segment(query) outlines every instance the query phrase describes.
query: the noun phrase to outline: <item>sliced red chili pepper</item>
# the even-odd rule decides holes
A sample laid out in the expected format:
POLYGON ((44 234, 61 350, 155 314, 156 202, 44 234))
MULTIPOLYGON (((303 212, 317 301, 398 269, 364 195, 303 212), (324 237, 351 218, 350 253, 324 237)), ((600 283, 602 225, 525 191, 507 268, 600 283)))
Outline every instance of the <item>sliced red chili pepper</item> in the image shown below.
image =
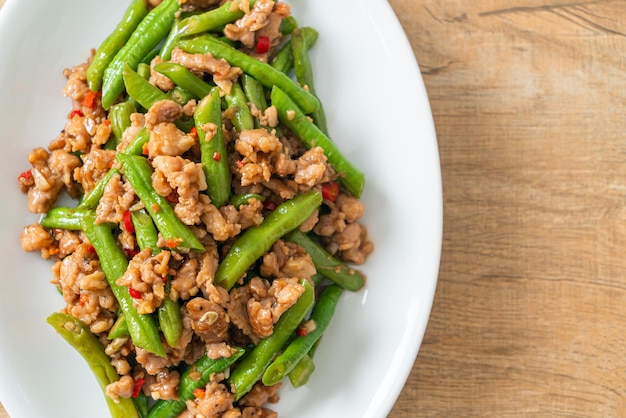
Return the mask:
POLYGON ((141 292, 140 292, 135 289, 131 287, 129 287, 129 293, 132 298, 137 299, 141 299, 142 297, 142 296, 141 292))
POLYGON ((327 200, 332 201, 334 202, 337 198, 339 194, 340 188, 339 184, 336 182, 332 182, 328 183, 324 183, 322 186, 322 197, 327 200))
POLYGON ((174 248, 178 247, 179 243, 179 240, 175 239, 167 239, 165 242, 165 246, 168 248, 174 248))
POLYGON ((296 330, 296 332, 297 336, 302 337, 306 336, 308 334, 307 330, 303 327, 301 327, 296 330))
POLYGON ((192 127, 190 131, 190 135, 197 136, 197 129, 194 125, 194 127, 192 127))
POLYGON ((25 180, 28 180, 32 178, 33 176, 33 175, 31 170, 29 170, 22 172, 19 176, 19 178, 21 178, 25 180))
POLYGON ((263 54, 268 52, 270 47, 270 38, 267 36, 258 36, 256 49, 256 53, 259 54, 263 54))
POLYGON ((96 254, 96 251, 94 246, 90 244, 87 248, 87 251, 92 254, 96 254))
POLYGON ((123 214, 123 224, 126 231, 130 233, 134 233, 135 229, 133 224, 130 210, 126 210, 123 214))
POLYGON ((205 389, 201 388, 195 388, 192 393, 196 398, 200 399, 204 397, 206 392, 205 389))
POLYGON ((110 126, 111 125, 111 121, 108 119, 107 119, 103 121, 103 124, 107 126, 110 126))
POLYGON ((79 116, 84 117, 84 113, 80 110, 78 109, 72 110, 69 116, 70 119, 74 118, 75 116, 79 116))
POLYGON ((214 152, 213 156, 212 157, 214 161, 219 162, 221 159, 221 154, 218 152, 214 152))
POLYGON ((134 385, 132 394, 132 398, 137 398, 139 395, 140 391, 146 380, 142 378, 140 378, 136 380, 134 385))
POLYGON ((144 155, 148 155, 149 153, 148 147, 148 143, 144 143, 146 144, 143 144, 142 149, 142 154, 144 155))
POLYGON ((90 109, 94 109, 96 97, 98 96, 98 93, 90 90, 85 96, 83 99, 81 104, 86 107, 90 109))

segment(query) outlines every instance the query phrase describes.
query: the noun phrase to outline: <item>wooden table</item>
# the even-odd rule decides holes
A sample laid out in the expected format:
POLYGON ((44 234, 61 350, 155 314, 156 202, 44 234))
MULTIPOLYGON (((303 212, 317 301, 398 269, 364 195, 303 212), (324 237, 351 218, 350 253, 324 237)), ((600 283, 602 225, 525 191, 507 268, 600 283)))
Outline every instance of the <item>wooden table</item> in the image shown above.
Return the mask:
POLYGON ((405 29, 417 57, 430 98, 439 141, 444 189, 445 225, 439 283, 425 340, 407 383, 390 417, 442 417, 571 416, 626 417, 626 263, 623 258, 626 251, 626 151, 624 111, 626 100, 626 3, 622 0, 593 1, 589 0, 389 0, 405 29))

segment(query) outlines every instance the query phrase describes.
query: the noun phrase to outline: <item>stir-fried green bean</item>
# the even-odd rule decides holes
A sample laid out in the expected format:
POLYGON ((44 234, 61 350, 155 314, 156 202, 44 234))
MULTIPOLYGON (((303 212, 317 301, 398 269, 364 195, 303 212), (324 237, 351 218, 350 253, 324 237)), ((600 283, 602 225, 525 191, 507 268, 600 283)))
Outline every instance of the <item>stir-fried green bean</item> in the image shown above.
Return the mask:
POLYGON ((280 237, 296 228, 309 218, 322 203, 322 195, 316 191, 310 191, 298 195, 293 198, 282 203, 271 213, 266 217, 260 225, 248 229, 236 240, 219 266, 215 276, 215 282, 225 288, 230 290, 256 260, 267 251, 280 237))
POLYGON ((301 284, 305 287, 304 292, 292 306, 283 314, 275 325, 272 334, 268 337, 261 340, 254 348, 250 354, 242 360, 232 372, 229 381, 235 392, 236 399, 240 399, 244 395, 251 389, 256 382, 260 380, 268 366, 292 335, 313 305, 315 299, 313 287, 306 280, 302 280, 301 284))
POLYGON ((119 50, 104 71, 102 89, 102 105, 107 111, 123 92, 124 88, 123 74, 124 66, 128 64, 133 70, 137 68, 138 64, 160 43, 162 39, 169 31, 179 7, 178 0, 163 0, 158 6, 153 9, 144 17, 123 47, 119 50))
POLYGON ((296 83, 286 75, 271 66, 256 59, 210 36, 201 36, 197 38, 181 40, 178 45, 185 51, 191 53, 199 53, 203 54, 210 53, 215 57, 225 59, 233 66, 241 68, 243 72, 252 76, 267 88, 271 88, 277 86, 286 92, 300 107, 306 113, 313 112, 319 108, 319 102, 317 98, 296 83))
POLYGON ((204 247, 189 228, 176 216, 174 210, 165 197, 161 196, 154 190, 151 179, 152 169, 148 161, 144 157, 117 153, 116 160, 122 164, 122 171, 149 213, 165 240, 168 247, 180 250, 190 250, 204 251, 204 247))
POLYGON ((329 162, 338 173, 340 181, 349 192, 354 196, 358 198, 361 194, 364 186, 364 174, 357 168, 344 156, 336 145, 316 126, 309 120, 307 116, 289 96, 275 85, 271 93, 271 101, 276 107, 280 121, 297 135, 308 147, 319 146, 323 149, 326 156, 329 162))
POLYGON ((231 192, 231 176, 228 164, 227 151, 224 141, 222 126, 221 99, 218 88, 213 88, 210 94, 203 98, 198 104, 194 114, 194 118, 200 146, 202 164, 207 183, 207 193, 214 205, 220 207, 227 203, 231 192))
POLYGON ((127 8, 123 17, 114 30, 100 45, 96 51, 92 60, 86 72, 86 76, 89 88, 93 91, 98 91, 102 84, 102 79, 105 69, 113 59, 116 53, 121 49, 131 36, 148 12, 145 0, 133 0, 127 8))
POLYGON ((309 351, 325 331, 330 323, 333 316, 342 291, 340 287, 335 285, 331 285, 323 290, 315 304, 309 320, 312 324, 312 330, 306 331, 304 335, 296 337, 277 358, 275 358, 265 371, 262 378, 262 383, 268 386, 278 383, 283 379, 309 351))
POLYGON ((301 231, 296 229, 282 237, 286 240, 302 246, 311 257, 318 273, 326 277, 341 287, 352 291, 356 291, 362 288, 365 284, 365 278, 361 272, 347 265, 343 262, 326 251, 321 245, 306 234, 301 231))
POLYGON ((119 380, 119 376, 117 373, 103 347, 95 336, 83 322, 72 316, 64 313, 57 312, 50 315, 47 319, 48 323, 83 357, 92 371, 102 391, 111 414, 111 418, 139 418, 139 415, 131 399, 126 399, 122 398, 116 401, 106 395, 106 386, 119 380))

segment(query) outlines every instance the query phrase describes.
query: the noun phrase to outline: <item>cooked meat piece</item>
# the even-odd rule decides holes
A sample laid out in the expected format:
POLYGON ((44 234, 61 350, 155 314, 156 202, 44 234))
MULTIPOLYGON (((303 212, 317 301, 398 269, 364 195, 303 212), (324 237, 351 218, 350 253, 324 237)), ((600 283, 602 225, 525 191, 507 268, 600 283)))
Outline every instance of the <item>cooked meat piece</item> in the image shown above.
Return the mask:
POLYGON ((120 286, 127 286, 133 297, 133 304, 140 314, 148 314, 154 312, 162 303, 165 297, 165 282, 167 281, 170 270, 168 264, 171 257, 170 251, 164 250, 153 256, 151 248, 146 248, 137 254, 130 260, 128 268, 122 277, 118 279, 116 283, 120 286))

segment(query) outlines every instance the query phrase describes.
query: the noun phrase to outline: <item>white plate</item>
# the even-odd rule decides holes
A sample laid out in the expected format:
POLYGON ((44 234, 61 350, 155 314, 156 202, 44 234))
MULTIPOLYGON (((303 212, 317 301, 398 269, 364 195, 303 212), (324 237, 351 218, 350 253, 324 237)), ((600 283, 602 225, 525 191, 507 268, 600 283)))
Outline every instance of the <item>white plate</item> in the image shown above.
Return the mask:
MULTIPOLYGON (((363 268, 369 277, 367 288, 357 293, 344 294, 336 315, 316 355, 317 370, 306 387, 295 390, 285 383, 277 409, 282 417, 383 417, 388 414, 405 382, 419 348, 427 324, 438 274, 442 227, 442 195, 437 143, 427 96, 412 50, 389 4, 383 0, 291 0, 293 13, 301 25, 313 26, 321 33, 313 54, 317 91, 327 111, 331 135, 344 152, 366 173, 365 220, 377 248, 363 268)), ((92 0, 8 0, 0 12, 0 87, 0 124, 2 128, 0 229, 2 243, 0 289, 0 399, 12 418, 53 417, 107 417, 107 410, 99 388, 83 360, 44 322, 46 317, 64 305, 50 281, 50 265, 35 254, 22 253, 18 238, 22 227, 38 219, 26 211, 26 198, 18 189, 16 176, 28 168, 27 154, 35 146, 46 146, 61 130, 71 102, 60 93, 65 81, 61 74, 63 68, 82 62, 116 24, 128 2, 92 0)))

